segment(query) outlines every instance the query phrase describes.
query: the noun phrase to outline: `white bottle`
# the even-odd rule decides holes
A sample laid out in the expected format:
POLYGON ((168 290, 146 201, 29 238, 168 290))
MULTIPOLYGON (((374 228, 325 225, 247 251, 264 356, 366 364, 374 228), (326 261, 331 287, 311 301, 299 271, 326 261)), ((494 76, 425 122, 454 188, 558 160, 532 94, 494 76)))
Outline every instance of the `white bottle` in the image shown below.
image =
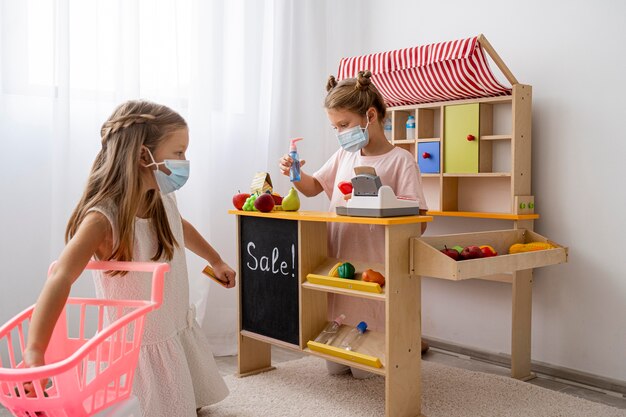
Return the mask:
POLYGON ((384 134, 388 141, 391 141, 392 139, 392 127, 391 118, 388 117, 384 119, 384 134))
POLYGON ((415 139, 415 128, 416 126, 415 121, 415 117, 412 115, 410 115, 407 120, 406 125, 406 139, 415 139))
POLYGON ((351 329, 349 333, 344 337, 339 346, 341 348, 349 351, 353 351, 357 349, 361 342, 364 334, 367 328, 367 322, 361 321, 355 328, 351 329))
POLYGON ((326 327, 322 331, 314 341, 317 342, 327 344, 332 344, 344 319, 346 315, 342 314, 333 320, 333 321, 328 323, 326 327))

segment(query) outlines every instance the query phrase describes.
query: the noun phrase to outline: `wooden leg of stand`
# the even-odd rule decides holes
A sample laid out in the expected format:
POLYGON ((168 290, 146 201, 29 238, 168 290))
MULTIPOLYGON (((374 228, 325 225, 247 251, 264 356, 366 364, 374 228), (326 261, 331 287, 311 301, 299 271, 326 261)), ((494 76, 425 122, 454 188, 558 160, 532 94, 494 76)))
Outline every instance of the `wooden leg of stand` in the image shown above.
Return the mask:
POLYGON ((516 379, 527 380, 534 377, 531 371, 531 329, 532 307, 532 269, 528 269, 513 273, 512 293, 512 333, 511 356, 511 376, 516 379))

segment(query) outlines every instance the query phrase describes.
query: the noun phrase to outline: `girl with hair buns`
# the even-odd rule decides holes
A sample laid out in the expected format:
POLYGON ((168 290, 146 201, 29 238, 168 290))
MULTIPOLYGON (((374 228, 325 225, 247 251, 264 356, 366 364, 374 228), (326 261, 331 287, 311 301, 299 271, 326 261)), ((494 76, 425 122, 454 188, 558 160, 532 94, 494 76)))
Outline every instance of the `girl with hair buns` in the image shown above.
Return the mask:
MULTIPOLYGON (((235 286, 235 273, 195 228, 180 215, 173 192, 186 183, 189 172, 189 161, 184 157, 189 141, 187 124, 183 118, 168 107, 145 101, 129 101, 119 106, 101 128, 102 146, 94 161, 84 192, 69 220, 66 231, 66 244, 38 299, 31 321, 24 360, 28 367, 41 366, 55 324, 67 299, 72 285, 90 260, 137 261, 157 261, 170 263, 170 272, 166 274, 162 307, 147 315, 139 358, 132 390, 139 399, 144 417, 195 417, 199 408, 223 400, 228 394, 228 389, 219 373, 208 343, 201 331, 190 303, 185 248, 189 249, 209 262, 220 279, 228 282, 228 287, 235 286)), ((151 299, 151 273, 93 271, 97 297, 111 299, 151 299)), ((27 392, 34 389, 26 385, 27 392)))
MULTIPOLYGON (((383 97, 372 82, 370 71, 361 71, 356 78, 345 79, 338 82, 330 75, 327 85, 327 95, 324 103, 330 123, 335 130, 340 147, 323 166, 311 175, 301 172, 301 180, 293 184, 304 196, 311 197, 323 192, 330 198, 329 211, 334 212, 336 207, 346 198, 337 187, 341 181, 350 181, 354 176, 354 168, 360 166, 370 166, 374 168, 382 183, 391 187, 397 196, 419 201, 420 214, 425 214, 428 208, 424 197, 419 169, 414 157, 406 150, 389 143, 384 134, 383 123, 387 109, 383 97)), ((384 230, 382 226, 341 223, 328 223, 328 244, 330 256, 348 261, 384 262, 384 230)), ((363 321, 368 322, 368 329, 384 331, 385 317, 384 303, 360 298, 329 294, 329 321, 343 313, 354 324, 363 321)), ((288 155, 284 155, 279 162, 280 171, 287 176, 293 161, 288 155)), ((333 374, 347 372, 349 367, 327 361, 329 372, 333 374)), ((372 374, 352 368, 352 374, 356 377, 366 377, 372 374)), ((427 350, 427 345, 422 344, 422 351, 427 350)), ((427 223, 423 223, 423 231, 427 223)))

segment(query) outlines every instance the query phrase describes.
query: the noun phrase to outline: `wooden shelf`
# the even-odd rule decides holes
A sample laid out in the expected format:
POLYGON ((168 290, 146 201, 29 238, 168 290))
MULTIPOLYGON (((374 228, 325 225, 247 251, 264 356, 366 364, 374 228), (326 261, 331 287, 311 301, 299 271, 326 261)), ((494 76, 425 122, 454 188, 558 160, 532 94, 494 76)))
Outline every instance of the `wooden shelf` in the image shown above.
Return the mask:
POLYGON ((486 141, 489 140, 510 140, 512 139, 512 135, 482 135, 481 137, 480 135, 480 140, 486 141))
MULTIPOLYGON (((360 282, 362 272, 369 268, 379 272, 385 275, 385 267, 383 264, 362 262, 353 262, 349 260, 340 260, 333 258, 326 258, 322 263, 313 269, 310 275, 326 276, 332 267, 339 262, 350 262, 355 268, 355 280, 350 280, 346 279, 346 285, 356 282, 360 282)), ((383 293, 370 292, 353 289, 338 287, 330 285, 324 285, 305 281, 301 286, 307 289, 331 293, 342 294, 381 301, 385 301, 386 298, 383 285, 382 289, 383 293)))
POLYGON ((452 217, 481 218, 488 219, 514 220, 535 220, 539 218, 539 214, 534 213, 528 214, 502 213, 478 212, 454 211, 428 211, 427 214, 431 216, 452 217))
POLYGON ((431 177, 432 178, 439 177, 442 175, 439 173, 422 173, 421 176, 423 178, 427 178, 431 177))
POLYGON ((506 172, 484 172, 480 173, 444 173, 443 176, 446 177, 472 177, 479 178, 484 177, 482 178, 489 177, 511 177, 511 174, 506 172))
MULTIPOLYGON (((377 331, 372 331, 368 329, 363 336, 363 340, 355 352, 359 354, 366 355, 379 359, 382 366, 378 367, 364 364, 358 357, 350 357, 352 352, 340 350, 335 346, 325 351, 325 349, 311 349, 311 347, 305 348, 304 351, 311 354, 322 358, 354 367, 381 375, 385 375, 385 334, 377 331)), ((343 338, 354 326, 342 325, 339 330, 338 334, 333 345, 340 342, 343 338)))
POLYGON ((418 143, 431 142, 440 142, 441 140, 441 139, 437 137, 435 138, 419 138, 416 140, 418 143))

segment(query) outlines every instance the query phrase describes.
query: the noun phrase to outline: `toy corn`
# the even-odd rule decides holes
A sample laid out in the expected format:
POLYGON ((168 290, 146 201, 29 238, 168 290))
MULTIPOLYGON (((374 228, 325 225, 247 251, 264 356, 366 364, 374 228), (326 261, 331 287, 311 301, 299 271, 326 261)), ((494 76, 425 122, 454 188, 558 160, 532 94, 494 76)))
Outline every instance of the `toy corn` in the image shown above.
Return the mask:
POLYGON ((547 242, 531 242, 526 244, 518 243, 514 244, 510 246, 509 250, 509 254, 514 254, 527 252, 534 251, 552 249, 557 247, 547 242))

